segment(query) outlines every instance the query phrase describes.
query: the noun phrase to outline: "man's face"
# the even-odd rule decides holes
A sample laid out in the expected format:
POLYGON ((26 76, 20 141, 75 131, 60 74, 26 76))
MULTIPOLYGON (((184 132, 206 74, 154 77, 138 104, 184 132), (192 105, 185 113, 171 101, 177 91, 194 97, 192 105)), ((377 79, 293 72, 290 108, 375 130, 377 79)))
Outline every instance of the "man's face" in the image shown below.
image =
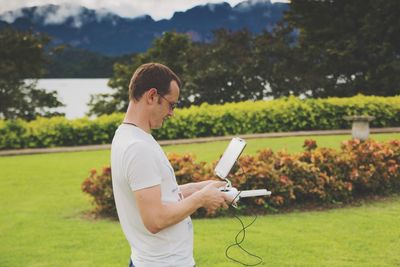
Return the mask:
POLYGON ((155 111, 152 122, 151 123, 151 128, 153 129, 157 129, 161 127, 162 127, 164 121, 173 115, 174 109, 173 111, 174 105, 178 102, 180 91, 180 90, 177 83, 173 80, 170 84, 169 91, 168 89, 168 94, 162 96, 158 94, 158 105, 155 111))

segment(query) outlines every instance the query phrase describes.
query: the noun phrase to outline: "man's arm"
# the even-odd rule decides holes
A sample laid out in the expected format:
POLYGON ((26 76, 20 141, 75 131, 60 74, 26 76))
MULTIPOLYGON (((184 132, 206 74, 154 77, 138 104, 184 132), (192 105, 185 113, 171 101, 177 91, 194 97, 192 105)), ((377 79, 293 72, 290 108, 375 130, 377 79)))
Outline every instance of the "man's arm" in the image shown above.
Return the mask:
POLYGON ((221 207, 227 208, 228 207, 225 201, 225 194, 221 192, 218 188, 224 186, 226 182, 213 181, 215 182, 210 182, 200 190, 193 193, 188 197, 177 203, 162 203, 161 198, 161 189, 160 185, 155 186, 134 191, 134 195, 138 204, 139 209, 144 225, 150 232, 154 234, 172 225, 176 224, 189 216, 199 208, 204 207, 213 211, 221 207))
POLYGON ((215 180, 209 180, 200 182, 193 183, 189 183, 181 185, 179 185, 179 188, 184 198, 186 198, 193 194, 194 193, 200 190, 209 184, 213 182, 215 182, 215 180))

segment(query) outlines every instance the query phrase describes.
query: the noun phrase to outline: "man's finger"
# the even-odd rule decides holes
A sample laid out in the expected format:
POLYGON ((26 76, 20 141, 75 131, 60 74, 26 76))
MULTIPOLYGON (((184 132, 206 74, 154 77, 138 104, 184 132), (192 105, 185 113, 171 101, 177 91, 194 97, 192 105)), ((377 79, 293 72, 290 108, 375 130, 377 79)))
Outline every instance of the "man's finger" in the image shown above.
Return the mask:
POLYGON ((216 182, 212 183, 212 186, 215 187, 222 187, 226 185, 226 182, 224 181, 214 181, 216 182))

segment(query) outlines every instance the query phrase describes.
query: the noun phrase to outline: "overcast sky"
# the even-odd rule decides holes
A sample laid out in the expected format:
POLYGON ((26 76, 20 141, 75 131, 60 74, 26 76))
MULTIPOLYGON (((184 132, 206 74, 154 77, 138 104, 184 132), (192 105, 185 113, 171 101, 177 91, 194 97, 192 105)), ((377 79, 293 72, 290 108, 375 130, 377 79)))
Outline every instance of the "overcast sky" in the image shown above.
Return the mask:
MULTIPOLYGON (((0 0, 0 15, 6 11, 18 9, 24 7, 38 6, 48 4, 61 4, 66 3, 76 5, 80 5, 92 9, 106 9, 121 16, 128 17, 136 17, 142 15, 147 14, 153 17, 153 19, 157 20, 165 18, 168 19, 172 16, 175 11, 184 11, 194 6, 209 3, 221 3, 223 0, 67 0, 69 1, 61 0, 0 0)), ((225 0, 227 2, 232 6, 233 6, 244 0, 225 0)), ((266 1, 264 0, 250 0, 255 2, 260 1, 266 1)), ((277 0, 281 2, 284 0, 277 0)), ((272 2, 277 2, 273 0, 272 2)))

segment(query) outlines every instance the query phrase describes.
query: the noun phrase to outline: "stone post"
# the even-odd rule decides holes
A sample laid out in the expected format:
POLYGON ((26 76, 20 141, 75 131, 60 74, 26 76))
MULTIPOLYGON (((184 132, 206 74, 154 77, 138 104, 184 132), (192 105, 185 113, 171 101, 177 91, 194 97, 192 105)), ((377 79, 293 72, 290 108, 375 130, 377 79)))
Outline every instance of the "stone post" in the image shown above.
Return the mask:
POLYGON ((367 115, 355 115, 353 116, 345 116, 344 119, 352 122, 352 138, 354 139, 358 139, 364 141, 368 139, 370 131, 369 124, 369 122, 376 118, 375 117, 367 115))

